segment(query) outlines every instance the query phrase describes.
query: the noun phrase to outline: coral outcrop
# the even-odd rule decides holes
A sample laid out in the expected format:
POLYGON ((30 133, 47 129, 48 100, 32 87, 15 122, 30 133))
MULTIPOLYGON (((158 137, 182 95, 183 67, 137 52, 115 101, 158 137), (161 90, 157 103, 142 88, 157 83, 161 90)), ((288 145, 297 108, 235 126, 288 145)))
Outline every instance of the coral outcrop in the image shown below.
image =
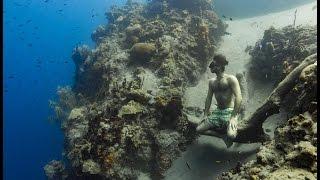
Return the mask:
POLYGON ((314 111, 312 115, 308 112, 292 117, 294 118, 289 119, 287 123, 281 127, 278 127, 275 132, 275 138, 261 146, 257 155, 257 160, 239 166, 233 169, 229 172, 223 173, 218 179, 270 179, 278 178, 289 179, 295 178, 300 179, 317 179, 317 127, 316 129, 317 119, 314 115, 318 112, 314 111))
POLYGON ((76 66, 75 82, 72 88, 65 88, 63 95, 68 96, 50 104, 57 110, 65 135, 65 157, 69 160, 68 177, 76 179, 136 179, 141 172, 149 174, 152 179, 160 179, 173 162, 180 154, 197 136, 195 129, 187 120, 183 110, 184 106, 183 95, 186 87, 197 82, 200 74, 205 72, 208 63, 212 58, 217 44, 220 38, 224 33, 226 26, 216 15, 208 5, 211 1, 204 0, 188 1, 188 3, 200 3, 199 9, 192 9, 188 6, 176 6, 182 2, 178 0, 155 0, 144 4, 128 1, 126 5, 122 7, 113 6, 107 14, 108 24, 100 27, 91 35, 97 46, 93 51, 86 46, 79 46, 74 49, 72 57, 76 66), (147 80, 154 79, 153 83, 147 80), (68 104, 69 100, 73 102, 68 104))
POLYGON ((62 179, 62 180, 67 178, 68 176, 67 172, 65 168, 65 165, 60 161, 53 160, 49 162, 44 168, 45 173, 49 180, 62 179))
POLYGON ((252 57, 249 66, 249 74, 253 79, 258 80, 265 82, 271 81, 276 83, 280 81, 287 75, 296 67, 297 67, 302 60, 308 56, 317 52, 317 30, 316 26, 301 26, 295 27, 291 26, 287 26, 281 29, 276 29, 272 27, 265 31, 262 39, 258 41, 253 49, 248 52, 252 57))

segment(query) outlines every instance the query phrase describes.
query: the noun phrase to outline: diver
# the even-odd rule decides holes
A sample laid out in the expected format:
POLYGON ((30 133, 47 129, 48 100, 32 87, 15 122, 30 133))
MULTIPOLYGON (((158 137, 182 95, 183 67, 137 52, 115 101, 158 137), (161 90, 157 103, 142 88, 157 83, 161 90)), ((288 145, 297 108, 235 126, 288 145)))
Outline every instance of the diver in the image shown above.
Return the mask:
POLYGON ((210 135, 222 138, 228 148, 233 145, 233 140, 237 134, 237 125, 240 112, 242 98, 241 91, 238 79, 235 76, 224 73, 225 67, 228 63, 225 56, 220 54, 214 56, 213 61, 210 63, 209 67, 212 73, 215 73, 217 77, 209 80, 209 87, 207 97, 205 102, 204 117, 197 125, 196 131, 202 134, 210 135), (213 110, 211 113, 209 112, 212 100, 213 93, 217 103, 217 109, 213 110))

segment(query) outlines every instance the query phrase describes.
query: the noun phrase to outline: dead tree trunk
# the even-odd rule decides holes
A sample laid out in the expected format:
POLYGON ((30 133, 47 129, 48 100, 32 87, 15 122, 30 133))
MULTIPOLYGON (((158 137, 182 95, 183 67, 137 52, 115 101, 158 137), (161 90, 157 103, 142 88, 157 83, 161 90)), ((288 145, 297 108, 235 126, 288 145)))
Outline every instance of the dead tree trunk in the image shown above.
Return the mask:
POLYGON ((245 143, 263 142, 269 139, 268 135, 264 133, 262 126, 263 122, 270 116, 279 112, 281 102, 284 98, 294 86, 298 83, 299 77, 303 69, 309 65, 314 63, 317 59, 317 54, 313 54, 304 59, 292 72, 288 74, 284 80, 282 80, 265 101, 252 115, 247 118, 242 120, 239 124, 237 137, 234 140, 234 142, 245 143))

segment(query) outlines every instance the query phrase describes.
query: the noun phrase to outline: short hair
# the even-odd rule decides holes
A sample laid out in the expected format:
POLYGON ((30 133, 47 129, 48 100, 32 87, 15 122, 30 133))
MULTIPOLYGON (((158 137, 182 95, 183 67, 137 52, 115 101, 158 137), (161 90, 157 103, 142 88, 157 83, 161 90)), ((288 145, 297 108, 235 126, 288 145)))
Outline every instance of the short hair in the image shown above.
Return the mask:
POLYGON ((214 56, 213 61, 215 64, 219 65, 224 66, 228 65, 229 62, 227 61, 225 56, 221 54, 218 54, 214 56))

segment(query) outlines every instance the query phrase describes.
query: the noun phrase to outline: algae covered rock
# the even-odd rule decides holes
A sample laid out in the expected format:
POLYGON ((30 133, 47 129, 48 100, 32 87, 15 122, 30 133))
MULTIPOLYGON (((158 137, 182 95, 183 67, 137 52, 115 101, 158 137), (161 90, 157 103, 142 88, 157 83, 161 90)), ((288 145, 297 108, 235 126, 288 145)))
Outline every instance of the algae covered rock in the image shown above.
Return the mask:
POLYGON ((53 160, 49 162, 44 168, 45 173, 49 180, 62 179, 60 180, 67 179, 68 175, 67 174, 67 170, 66 172, 65 165, 60 161, 53 160))
POLYGON ((63 122, 62 126, 65 131, 66 135, 66 136, 70 141, 72 143, 76 140, 81 138, 84 136, 85 136, 88 131, 88 121, 85 114, 86 113, 86 109, 83 107, 79 107, 81 108, 76 108, 72 109, 69 115, 67 120, 63 122))
POLYGON ((130 101, 120 109, 118 116, 121 117, 127 116, 130 115, 135 115, 140 113, 143 112, 143 106, 139 103, 132 100, 130 101))
POLYGON ((307 141, 300 141, 300 143, 294 146, 294 151, 291 152, 285 157, 294 164, 299 167, 311 168, 314 170, 317 168, 313 166, 315 165, 317 158, 317 148, 307 141))
POLYGON ((267 180, 281 180, 288 179, 303 180, 307 180, 305 179, 312 180, 316 180, 316 179, 313 174, 303 169, 297 168, 283 167, 269 174, 268 177, 264 178, 267 180))
POLYGON ((129 100, 133 100, 142 104, 147 104, 151 98, 151 96, 145 91, 141 89, 136 89, 129 91, 127 95, 127 97, 129 100))
POLYGON ((155 53, 156 49, 155 44, 151 43, 137 43, 133 45, 130 51, 131 58, 132 58, 134 62, 139 63, 143 63, 141 64, 148 62, 153 54, 155 53))
POLYGON ((98 44, 100 44, 103 40, 104 38, 108 33, 105 26, 99 25, 97 29, 95 30, 94 31, 91 35, 91 39, 98 44))
POLYGON ((84 172, 92 174, 97 174, 101 172, 100 165, 92 160, 93 159, 91 159, 84 161, 84 162, 82 166, 82 172, 84 172))
POLYGON ((71 120, 81 119, 85 117, 84 112, 85 114, 85 109, 83 108, 75 108, 73 109, 72 109, 69 115, 68 119, 71 120))

